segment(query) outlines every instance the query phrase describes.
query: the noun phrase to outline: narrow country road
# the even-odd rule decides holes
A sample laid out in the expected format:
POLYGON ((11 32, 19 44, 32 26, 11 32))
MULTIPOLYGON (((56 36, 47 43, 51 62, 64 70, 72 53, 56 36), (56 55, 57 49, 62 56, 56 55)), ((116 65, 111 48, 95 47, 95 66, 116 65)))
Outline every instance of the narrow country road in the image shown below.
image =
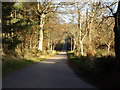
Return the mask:
POLYGON ((66 52, 61 52, 61 53, 44 61, 38 62, 40 63, 34 64, 32 65, 22 69, 15 72, 3 79, 3 88, 92 88, 94 87, 88 84, 78 77, 77 77, 70 67, 68 66, 66 62, 67 62, 67 57, 66 52))
POLYGON ((95 87, 87 83, 78 77, 77 76, 74 72, 67 64, 67 56, 66 52, 62 52, 57 55, 45 60, 40 62, 27 67, 17 71, 11 74, 3 79, 3 88, 93 88, 95 87))

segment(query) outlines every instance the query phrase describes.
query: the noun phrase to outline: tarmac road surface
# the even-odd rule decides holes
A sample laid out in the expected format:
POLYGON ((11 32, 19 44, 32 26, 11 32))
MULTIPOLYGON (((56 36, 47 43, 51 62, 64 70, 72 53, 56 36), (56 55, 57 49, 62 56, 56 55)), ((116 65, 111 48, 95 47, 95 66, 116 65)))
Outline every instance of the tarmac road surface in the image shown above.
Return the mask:
POLYGON ((80 78, 76 76, 76 75, 73 71, 67 64, 67 56, 66 52, 62 52, 57 55, 45 60, 40 62, 24 68, 13 73, 3 79, 3 88, 95 88, 95 87, 87 83, 80 78))
POLYGON ((3 79, 2 84, 3 88, 95 88, 94 86, 90 85, 91 84, 85 82, 83 79, 78 77, 74 72, 67 64, 67 54, 65 49, 66 47, 66 43, 63 47, 63 51, 65 52, 61 52, 57 55, 45 60, 32 65, 26 67, 16 71, 3 79))

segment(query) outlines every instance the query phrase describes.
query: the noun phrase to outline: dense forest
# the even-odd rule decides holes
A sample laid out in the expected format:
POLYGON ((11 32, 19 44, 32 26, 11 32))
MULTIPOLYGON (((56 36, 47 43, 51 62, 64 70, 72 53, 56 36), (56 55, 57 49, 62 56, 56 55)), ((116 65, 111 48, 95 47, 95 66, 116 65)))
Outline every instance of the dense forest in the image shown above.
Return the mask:
POLYGON ((85 1, 79 2, 76 1, 72 2, 64 2, 56 3, 52 0, 44 0, 44 2, 40 0, 40 2, 2 2, 2 51, 3 67, 9 64, 11 64, 11 62, 22 60, 27 60, 35 58, 40 58, 44 55, 54 54, 57 50, 58 51, 62 50, 62 45, 66 42, 63 40, 67 39, 68 46, 67 49, 70 53, 86 63, 88 64, 87 68, 89 68, 93 69, 97 67, 99 67, 100 72, 105 71, 104 72, 104 73, 109 72, 105 75, 109 75, 117 77, 116 81, 120 75, 119 68, 120 70, 119 64, 120 66, 120 1, 113 0, 112 2, 103 2, 105 1, 93 2, 89 1, 89 2, 85 1))

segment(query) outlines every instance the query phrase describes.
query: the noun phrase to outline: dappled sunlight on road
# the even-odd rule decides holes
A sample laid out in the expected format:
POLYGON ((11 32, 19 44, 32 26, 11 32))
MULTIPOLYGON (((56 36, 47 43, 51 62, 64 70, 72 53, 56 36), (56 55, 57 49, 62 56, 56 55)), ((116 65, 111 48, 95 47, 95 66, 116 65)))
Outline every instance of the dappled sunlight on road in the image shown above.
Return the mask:
POLYGON ((56 62, 45 61, 41 61, 41 63, 53 64, 56 62))
POLYGON ((40 62, 40 63, 49 64, 53 64, 63 62, 64 63, 67 59, 66 54, 67 56, 67 52, 60 52, 59 54, 55 56, 40 62))
POLYGON ((63 51, 58 54, 67 54, 67 52, 63 52, 63 51))

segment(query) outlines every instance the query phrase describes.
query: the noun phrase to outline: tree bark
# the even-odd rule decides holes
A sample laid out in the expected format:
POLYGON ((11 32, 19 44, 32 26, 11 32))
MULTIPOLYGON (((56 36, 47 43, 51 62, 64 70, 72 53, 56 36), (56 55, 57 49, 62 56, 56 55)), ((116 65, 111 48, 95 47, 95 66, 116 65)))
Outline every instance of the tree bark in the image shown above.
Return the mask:
POLYGON ((50 41, 50 49, 52 52, 53 47, 52 43, 53 44, 52 40, 50 40, 50 41))
POLYGON ((115 37, 115 49, 116 61, 120 63, 120 2, 119 0, 117 11, 114 16, 115 18, 115 25, 114 29, 115 37))
POLYGON ((46 15, 44 13, 40 15, 39 18, 39 24, 40 28, 39 39, 39 45, 38 50, 42 51, 43 49, 43 29, 45 22, 45 17, 46 15))
POLYGON ((80 41, 80 45, 81 53, 82 57, 84 54, 83 45, 83 41, 80 41))
POLYGON ((43 42, 43 31, 44 30, 40 29, 40 33, 39 40, 39 45, 38 50, 42 51, 43 49, 42 50, 43 42))
POLYGON ((81 23, 81 16, 80 9, 78 9, 78 23, 79 35, 79 41, 80 47, 78 51, 79 52, 80 50, 79 58, 81 53, 82 57, 84 53, 83 50, 83 40, 82 36, 81 23))
POLYGON ((112 45, 108 44, 107 47, 108 54, 110 54, 110 46, 112 45))

